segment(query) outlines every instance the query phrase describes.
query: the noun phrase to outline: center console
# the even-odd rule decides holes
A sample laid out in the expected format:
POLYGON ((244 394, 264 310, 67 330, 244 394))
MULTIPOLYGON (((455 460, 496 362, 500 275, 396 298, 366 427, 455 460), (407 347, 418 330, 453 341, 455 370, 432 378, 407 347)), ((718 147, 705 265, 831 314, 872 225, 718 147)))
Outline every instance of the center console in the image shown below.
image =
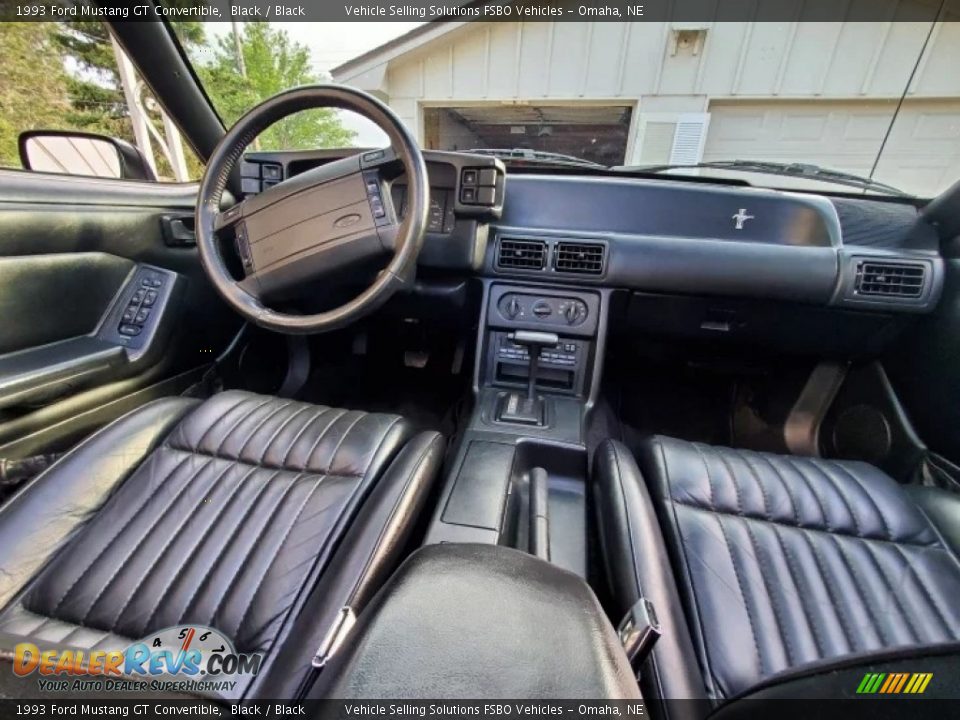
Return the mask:
POLYGON ((522 550, 586 577, 586 497, 587 455, 584 424, 598 392, 609 296, 606 290, 514 283, 488 279, 484 283, 474 380, 475 403, 426 538, 426 544, 468 542, 503 545, 522 550))
POLYGON ((308 695, 310 699, 363 699, 388 698, 392 700, 491 699, 525 700, 569 698, 640 701, 636 679, 617 633, 585 581, 529 555, 501 547, 461 544, 431 546, 416 551, 399 569, 363 611, 349 637, 333 657, 308 695))

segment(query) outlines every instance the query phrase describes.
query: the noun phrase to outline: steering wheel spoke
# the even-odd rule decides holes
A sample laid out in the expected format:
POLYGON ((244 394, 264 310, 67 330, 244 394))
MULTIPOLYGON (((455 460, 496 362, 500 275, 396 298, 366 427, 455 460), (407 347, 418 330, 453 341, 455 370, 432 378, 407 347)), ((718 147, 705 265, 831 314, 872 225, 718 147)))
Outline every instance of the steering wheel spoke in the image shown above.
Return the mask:
POLYGON ((426 226, 429 187, 423 157, 408 130, 386 105, 364 93, 339 86, 309 86, 282 93, 249 112, 229 131, 209 162, 198 201, 198 244, 204 266, 218 290, 237 310, 260 325, 284 332, 320 332, 340 327, 380 306, 413 272, 426 226), (214 213, 231 170, 250 138, 289 113, 311 107, 337 107, 355 110, 380 125, 391 139, 391 147, 343 158, 298 175, 221 212, 214 213), (333 279, 392 254, 386 268, 361 295, 340 308, 308 317, 281 314, 262 305, 265 298, 287 297, 299 287, 322 278, 333 279), (227 274, 216 244, 217 232, 231 230, 247 277, 238 283, 227 274), (404 217, 400 218, 391 198, 390 181, 403 171, 407 177, 404 217))

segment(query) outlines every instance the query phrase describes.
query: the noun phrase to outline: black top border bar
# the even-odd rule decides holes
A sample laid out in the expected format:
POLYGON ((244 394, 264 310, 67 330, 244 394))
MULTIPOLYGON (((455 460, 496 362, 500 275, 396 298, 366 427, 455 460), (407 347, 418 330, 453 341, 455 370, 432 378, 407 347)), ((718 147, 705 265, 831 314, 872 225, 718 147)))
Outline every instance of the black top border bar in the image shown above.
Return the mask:
POLYGON ((41 21, 100 20, 143 22, 187 20, 210 22, 246 21, 363 22, 469 21, 484 22, 661 22, 709 24, 719 22, 932 22, 943 8, 941 21, 960 21, 960 0, 850 0, 846 2, 831 0, 608 0, 604 2, 573 2, 569 0, 474 0, 467 2, 452 0, 425 2, 418 0, 284 0, 269 2, 257 0, 131 0, 120 2, 88 0, 5 0, 0 3, 0 21, 41 21))

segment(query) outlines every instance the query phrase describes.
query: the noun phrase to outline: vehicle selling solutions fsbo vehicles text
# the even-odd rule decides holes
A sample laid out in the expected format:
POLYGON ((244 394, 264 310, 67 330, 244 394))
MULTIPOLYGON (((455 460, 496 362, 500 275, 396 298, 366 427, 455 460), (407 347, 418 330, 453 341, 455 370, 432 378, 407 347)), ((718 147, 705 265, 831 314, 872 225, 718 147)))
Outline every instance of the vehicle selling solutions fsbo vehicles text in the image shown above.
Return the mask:
MULTIPOLYGON (((415 17, 421 19, 431 19, 447 17, 495 19, 516 18, 559 18, 568 15, 579 17, 622 17, 621 8, 598 5, 582 5, 572 9, 566 9, 548 4, 528 6, 498 5, 490 5, 467 7, 452 5, 392 5, 387 6, 377 5, 344 5, 344 12, 349 17, 377 18, 400 17, 415 17)), ((642 17, 644 6, 639 4, 626 7, 626 16, 642 17)))

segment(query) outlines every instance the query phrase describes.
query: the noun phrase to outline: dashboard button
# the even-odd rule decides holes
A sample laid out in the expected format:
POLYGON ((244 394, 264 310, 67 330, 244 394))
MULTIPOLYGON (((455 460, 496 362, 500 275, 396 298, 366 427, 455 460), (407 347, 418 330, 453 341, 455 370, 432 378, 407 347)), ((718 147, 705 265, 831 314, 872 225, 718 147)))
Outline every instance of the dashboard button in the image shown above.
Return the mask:
POLYGON ((493 168, 485 168, 480 170, 479 169, 478 180, 478 184, 482 186, 492 186, 496 184, 496 170, 493 168))
POLYGON ((495 202, 495 187, 479 187, 476 192, 476 202, 485 205, 493 205, 495 202))

